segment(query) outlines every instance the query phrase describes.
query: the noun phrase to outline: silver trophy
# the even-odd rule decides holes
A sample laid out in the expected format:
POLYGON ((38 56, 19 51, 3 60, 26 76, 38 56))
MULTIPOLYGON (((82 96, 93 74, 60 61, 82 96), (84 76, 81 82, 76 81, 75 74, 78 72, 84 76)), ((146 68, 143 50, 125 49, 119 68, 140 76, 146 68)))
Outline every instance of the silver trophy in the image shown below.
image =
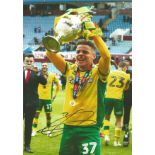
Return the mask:
POLYGON ((83 27, 83 23, 85 22, 92 21, 90 20, 92 16, 91 17, 90 13, 94 13, 91 9, 94 7, 88 8, 90 7, 80 7, 82 8, 73 9, 69 9, 68 12, 63 15, 59 17, 56 17, 54 25, 54 36, 49 36, 49 35, 44 37, 42 41, 44 46, 47 50, 51 52, 56 53, 60 51, 60 46, 61 44, 70 42, 74 40, 74 39, 78 39, 81 36, 83 27))

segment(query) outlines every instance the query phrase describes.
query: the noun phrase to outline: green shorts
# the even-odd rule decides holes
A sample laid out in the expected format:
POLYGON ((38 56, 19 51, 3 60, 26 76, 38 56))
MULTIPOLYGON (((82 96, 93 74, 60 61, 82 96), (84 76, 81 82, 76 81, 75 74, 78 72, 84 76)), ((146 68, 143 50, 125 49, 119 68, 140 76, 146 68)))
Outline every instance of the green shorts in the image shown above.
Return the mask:
POLYGON ((115 116, 122 116, 123 114, 123 100, 114 99, 106 98, 105 99, 105 115, 110 115, 114 107, 114 112, 115 116))
POLYGON ((88 127, 79 127, 64 125, 63 134, 62 136, 60 148, 59 155, 100 155, 100 152, 101 144, 99 132, 100 132, 100 128, 96 126, 88 127))
POLYGON ((44 106, 44 111, 47 112, 51 112, 52 110, 52 101, 51 100, 47 100, 39 99, 39 104, 37 106, 36 111, 41 111, 44 106))

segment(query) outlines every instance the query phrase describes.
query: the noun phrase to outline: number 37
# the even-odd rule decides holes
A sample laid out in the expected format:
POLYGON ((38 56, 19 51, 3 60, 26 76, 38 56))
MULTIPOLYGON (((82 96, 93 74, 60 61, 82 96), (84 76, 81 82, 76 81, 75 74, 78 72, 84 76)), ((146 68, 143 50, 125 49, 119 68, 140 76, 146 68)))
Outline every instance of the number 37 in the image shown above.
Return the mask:
POLYGON ((97 145, 97 143, 95 142, 88 142, 90 143, 86 143, 82 144, 83 148, 83 152, 81 153, 86 154, 88 154, 89 153, 89 149, 88 146, 92 146, 90 152, 91 153, 94 153, 95 149, 97 145))

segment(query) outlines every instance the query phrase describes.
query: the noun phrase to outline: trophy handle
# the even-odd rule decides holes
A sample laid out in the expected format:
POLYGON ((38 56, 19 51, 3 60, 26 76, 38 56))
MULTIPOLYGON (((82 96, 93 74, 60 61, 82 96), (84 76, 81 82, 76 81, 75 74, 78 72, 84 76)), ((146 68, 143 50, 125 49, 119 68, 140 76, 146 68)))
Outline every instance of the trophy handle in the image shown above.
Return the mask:
POLYGON ((49 51, 53 53, 56 53, 60 51, 60 45, 59 41, 55 38, 51 36, 45 36, 42 41, 43 44, 45 48, 49 51))

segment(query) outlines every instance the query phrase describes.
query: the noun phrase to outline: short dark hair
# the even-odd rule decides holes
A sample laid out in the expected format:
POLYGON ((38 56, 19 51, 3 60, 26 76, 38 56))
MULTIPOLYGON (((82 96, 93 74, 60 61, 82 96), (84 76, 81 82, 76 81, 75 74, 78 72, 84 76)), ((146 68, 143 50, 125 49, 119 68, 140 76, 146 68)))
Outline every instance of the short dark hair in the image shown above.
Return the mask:
POLYGON ((120 61, 118 65, 119 67, 123 68, 128 66, 127 62, 123 61, 120 61))
POLYGON ((95 45, 92 41, 83 39, 81 39, 77 42, 77 46, 80 45, 87 45, 91 47, 95 50, 96 50, 96 46, 95 45))
POLYGON ((23 60, 25 60, 25 57, 33 57, 34 59, 34 55, 32 54, 23 54, 23 60))

